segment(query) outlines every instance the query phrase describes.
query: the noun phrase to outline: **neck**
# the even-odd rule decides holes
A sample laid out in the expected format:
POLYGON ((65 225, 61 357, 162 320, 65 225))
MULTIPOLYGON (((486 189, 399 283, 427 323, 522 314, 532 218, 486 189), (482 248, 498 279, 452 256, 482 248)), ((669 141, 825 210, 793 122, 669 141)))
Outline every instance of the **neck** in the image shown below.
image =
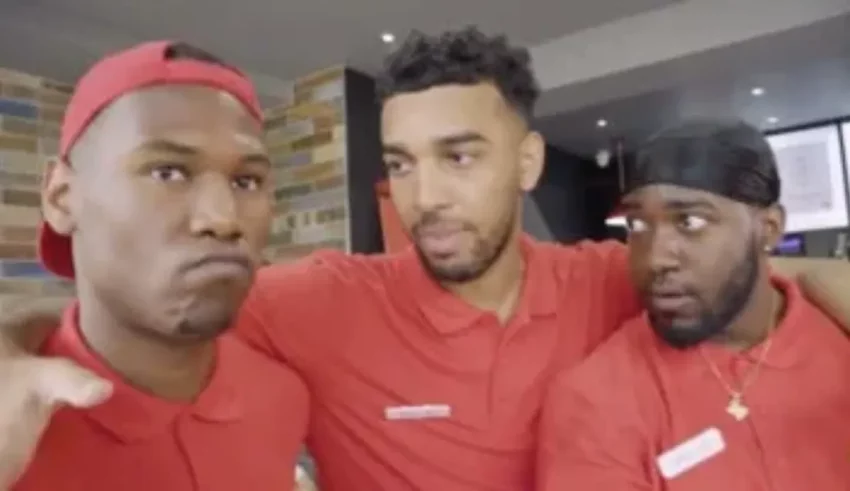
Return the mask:
POLYGON ((444 283, 442 286, 468 303, 482 310, 494 313, 504 325, 513 314, 518 303, 523 281, 524 262, 520 246, 518 229, 512 235, 499 258, 479 277, 471 281, 460 283, 444 283))
POLYGON ((143 332, 116 317, 95 295, 84 298, 80 295, 79 324, 83 338, 88 346, 109 366, 131 385, 160 398, 177 401, 192 401, 202 391, 214 367, 215 347, 213 341, 189 345, 173 345, 164 340, 143 332))
POLYGON ((742 351, 746 350, 761 343, 773 332, 780 322, 784 308, 784 296, 771 282, 768 274, 763 269, 749 300, 744 309, 729 326, 725 333, 719 341, 731 349, 742 351))

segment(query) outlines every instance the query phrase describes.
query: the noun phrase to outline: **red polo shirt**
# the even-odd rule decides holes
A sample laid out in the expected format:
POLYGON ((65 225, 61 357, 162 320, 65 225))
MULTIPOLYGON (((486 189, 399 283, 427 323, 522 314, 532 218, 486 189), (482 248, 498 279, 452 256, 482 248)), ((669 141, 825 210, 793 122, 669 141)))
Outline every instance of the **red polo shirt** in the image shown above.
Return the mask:
POLYGON ((180 404, 159 399, 126 384, 87 348, 77 327, 77 307, 75 303, 66 312, 61 326, 45 345, 44 354, 69 358, 114 382, 114 394, 106 403, 89 410, 62 409, 54 416, 41 441, 34 460, 15 487, 14 491, 185 491, 284 490, 293 488, 296 459, 307 427, 308 395, 302 382, 294 373, 245 346, 236 338, 226 335, 219 339, 216 367, 208 385, 193 404, 180 404))
POLYGON ((740 422, 725 412, 730 398, 705 359, 713 359, 726 381, 736 388, 760 357, 762 346, 737 354, 718 345, 705 345, 704 357, 698 348, 680 352, 657 339, 643 316, 629 323, 583 365, 557 379, 543 415, 540 469, 542 490, 623 491, 844 491, 850 488, 850 382, 850 344, 840 328, 804 299, 795 284, 777 278, 774 283, 786 293, 786 310, 760 373, 743 395, 751 414, 740 422))
POLYGON ((270 267, 261 272, 237 330, 254 345, 295 366, 307 380, 314 401, 308 445, 318 462, 321 491, 429 490, 450 491, 495 490, 526 491, 533 486, 538 412, 552 374, 581 360, 626 319, 636 315, 640 308, 629 280, 624 246, 615 243, 589 244, 571 247, 540 243, 525 237, 521 243, 526 265, 524 285, 515 315, 505 327, 492 314, 476 309, 438 286, 425 272, 413 250, 394 255, 352 256, 328 252, 291 265, 270 267))

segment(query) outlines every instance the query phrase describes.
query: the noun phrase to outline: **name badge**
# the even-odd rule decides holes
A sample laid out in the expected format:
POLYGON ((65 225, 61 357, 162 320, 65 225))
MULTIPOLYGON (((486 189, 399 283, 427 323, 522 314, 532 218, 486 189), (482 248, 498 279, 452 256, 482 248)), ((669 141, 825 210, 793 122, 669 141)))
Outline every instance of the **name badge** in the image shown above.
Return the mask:
POLYGON ((413 420, 436 419, 448 419, 451 415, 451 407, 444 404, 429 404, 425 405, 405 406, 398 406, 386 407, 384 411, 386 420, 413 420))
POLYGON ((725 443, 721 433, 717 428, 712 427, 665 452, 657 458, 657 465, 662 476, 668 480, 673 479, 682 474, 705 462, 719 454, 725 449, 725 443))

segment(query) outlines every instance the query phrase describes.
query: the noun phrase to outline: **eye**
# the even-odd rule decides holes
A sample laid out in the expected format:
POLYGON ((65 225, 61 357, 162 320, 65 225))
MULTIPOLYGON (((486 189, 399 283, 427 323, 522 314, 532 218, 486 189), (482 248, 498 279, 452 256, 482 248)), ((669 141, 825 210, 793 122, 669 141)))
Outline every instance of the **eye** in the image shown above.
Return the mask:
POLYGON ((646 231, 648 228, 648 224, 644 221, 640 219, 632 217, 626 217, 626 224, 627 228, 630 233, 638 233, 646 231))
POLYGON ((679 226, 683 229, 690 232, 695 232, 701 230, 706 226, 708 222, 704 218, 694 215, 683 215, 679 221, 679 226))
POLYGON ((403 161, 399 159, 391 159, 385 158, 385 166, 389 175, 398 177, 406 174, 411 171, 412 166, 409 162, 403 161))
POLYGON ((470 165, 475 161, 475 157, 473 154, 466 152, 452 152, 448 154, 449 160, 455 165, 460 167, 464 167, 470 165))
POLYGON ((151 169, 151 176, 155 179, 166 182, 171 182, 184 181, 188 180, 189 175, 187 170, 182 166, 174 164, 164 164, 151 169))
POLYGON ((264 179, 262 177, 253 175, 244 175, 236 177, 233 181, 233 187, 239 189, 249 191, 254 191, 260 189, 264 183, 264 179))

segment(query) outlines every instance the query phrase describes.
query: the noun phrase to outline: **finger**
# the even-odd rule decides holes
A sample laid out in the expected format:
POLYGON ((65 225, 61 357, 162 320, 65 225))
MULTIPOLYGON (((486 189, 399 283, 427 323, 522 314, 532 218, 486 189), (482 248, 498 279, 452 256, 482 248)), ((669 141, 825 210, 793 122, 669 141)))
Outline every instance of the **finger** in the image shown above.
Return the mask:
POLYGON ((37 372, 35 376, 36 384, 35 388, 39 399, 50 408, 58 404, 66 404, 78 408, 89 408, 100 404, 111 396, 113 387, 110 382, 79 366, 68 360, 56 358, 33 361, 33 363, 38 363, 37 372))

